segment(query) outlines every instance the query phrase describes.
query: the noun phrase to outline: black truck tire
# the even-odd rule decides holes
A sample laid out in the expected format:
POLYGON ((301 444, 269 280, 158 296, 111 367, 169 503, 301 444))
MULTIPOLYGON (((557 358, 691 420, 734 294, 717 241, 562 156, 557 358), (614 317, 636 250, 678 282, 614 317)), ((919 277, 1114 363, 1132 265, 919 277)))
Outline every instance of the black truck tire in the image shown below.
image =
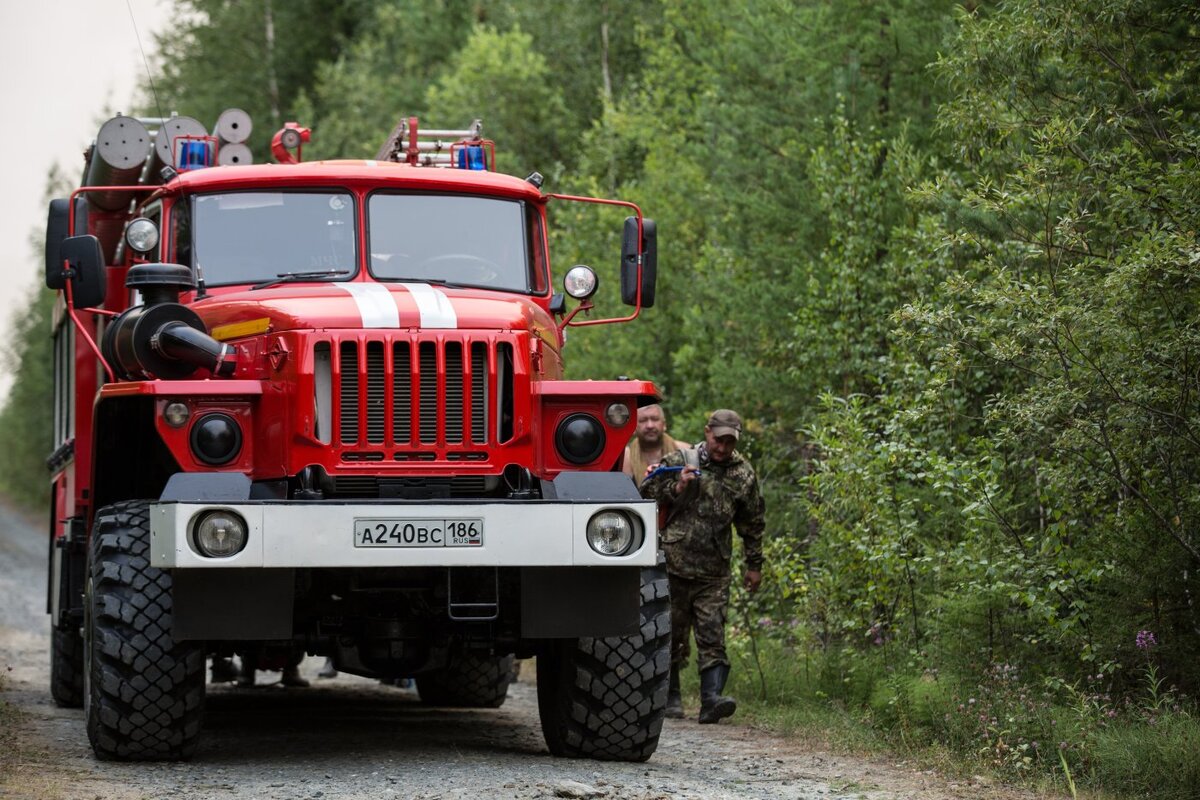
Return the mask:
POLYGON ((452 707, 481 708, 498 708, 505 702, 508 689, 514 677, 514 655, 490 656, 468 654, 461 654, 454 658, 445 668, 416 676, 416 685, 421 701, 429 705, 452 707))
POLYGON ((150 536, 146 501, 118 503, 98 511, 89 545, 89 564, 84 606, 85 690, 84 700, 87 734, 97 757, 102 760, 175 760, 189 757, 195 749, 201 728, 205 688, 205 655, 200 644, 173 640, 171 575, 150 565, 148 549, 150 536))
POLYGON ((83 704, 84 678, 83 666, 84 662, 82 634, 76 626, 63 630, 52 624, 51 631, 51 660, 50 683, 51 694, 57 706, 67 708, 80 708, 83 704))
POLYGON ((550 752, 556 756, 627 761, 645 761, 656 751, 664 717, 668 692, 670 649, 670 612, 668 582, 664 566, 642 569, 640 632, 625 637, 585 638, 549 641, 538 658, 537 681, 539 711, 544 737, 550 752))

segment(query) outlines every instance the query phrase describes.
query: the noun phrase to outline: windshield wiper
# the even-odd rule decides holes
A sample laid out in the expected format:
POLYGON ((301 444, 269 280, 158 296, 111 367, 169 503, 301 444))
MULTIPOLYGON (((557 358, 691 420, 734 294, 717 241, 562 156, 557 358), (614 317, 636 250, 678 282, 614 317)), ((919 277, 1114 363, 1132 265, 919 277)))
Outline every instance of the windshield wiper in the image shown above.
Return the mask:
POLYGON ((349 274, 350 270, 329 269, 323 270, 277 273, 277 278, 253 285, 250 290, 258 290, 279 284, 301 280, 308 280, 349 274))
POLYGON ((488 288, 475 285, 455 282, 439 278, 424 277, 420 278, 390 278, 384 279, 390 282, 411 283, 422 283, 459 289, 474 288, 488 288))

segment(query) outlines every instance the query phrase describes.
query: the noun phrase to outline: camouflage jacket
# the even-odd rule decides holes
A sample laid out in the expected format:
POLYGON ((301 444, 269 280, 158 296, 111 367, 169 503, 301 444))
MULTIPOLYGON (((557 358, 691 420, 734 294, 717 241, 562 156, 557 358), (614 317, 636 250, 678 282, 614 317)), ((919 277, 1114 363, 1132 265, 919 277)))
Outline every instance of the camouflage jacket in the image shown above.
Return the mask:
MULTIPOLYGON (((657 500, 667 511, 667 522, 660 534, 670 573, 689 578, 725 576, 729 574, 732 545, 732 527, 736 526, 738 535, 742 538, 747 570, 760 570, 762 565, 762 540, 764 529, 764 504, 756 475, 750 463, 736 449, 728 461, 720 463, 709 460, 704 445, 699 445, 701 477, 693 481, 681 496, 674 495, 673 488, 679 477, 677 470, 653 474, 641 483, 640 492, 644 497, 657 500)), ((664 456, 660 466, 682 466, 685 454, 676 452, 664 456)))

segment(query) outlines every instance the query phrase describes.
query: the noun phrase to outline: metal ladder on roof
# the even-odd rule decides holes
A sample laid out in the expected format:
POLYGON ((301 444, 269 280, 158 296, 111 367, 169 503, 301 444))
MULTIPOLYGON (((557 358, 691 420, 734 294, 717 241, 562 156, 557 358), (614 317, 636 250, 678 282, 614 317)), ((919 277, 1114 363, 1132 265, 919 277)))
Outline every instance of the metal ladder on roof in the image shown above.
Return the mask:
POLYGON ((460 130, 442 129, 421 129, 417 117, 413 116, 402 120, 395 126, 376 156, 376 160, 407 164, 413 166, 436 167, 494 171, 494 142, 482 137, 482 120, 473 120, 469 127, 460 130))

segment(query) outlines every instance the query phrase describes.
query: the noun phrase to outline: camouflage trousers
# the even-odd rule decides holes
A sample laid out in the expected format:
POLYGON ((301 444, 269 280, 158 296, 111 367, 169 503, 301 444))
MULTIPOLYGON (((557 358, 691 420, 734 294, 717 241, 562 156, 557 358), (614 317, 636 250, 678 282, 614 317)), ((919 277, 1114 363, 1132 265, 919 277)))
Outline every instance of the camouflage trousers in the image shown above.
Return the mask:
POLYGON ((671 652, 671 664, 673 668, 682 668, 687 662, 690 654, 689 633, 693 633, 696 641, 698 667, 700 671, 719 664, 730 665, 725 648, 725 627, 730 587, 730 576, 718 578, 687 578, 669 573, 672 635, 671 652))

